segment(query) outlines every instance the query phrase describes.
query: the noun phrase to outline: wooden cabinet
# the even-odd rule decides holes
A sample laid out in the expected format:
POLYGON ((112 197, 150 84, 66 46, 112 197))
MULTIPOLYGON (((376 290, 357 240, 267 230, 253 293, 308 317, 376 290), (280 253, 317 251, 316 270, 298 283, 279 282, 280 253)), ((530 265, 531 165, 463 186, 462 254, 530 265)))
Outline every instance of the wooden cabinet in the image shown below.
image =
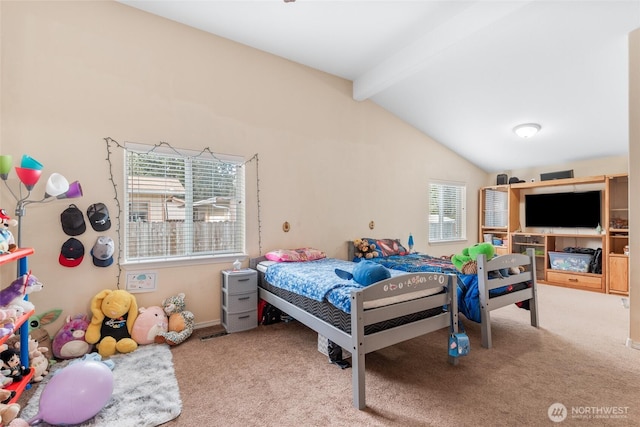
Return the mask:
POLYGON ((528 248, 534 248, 537 258, 536 266, 537 279, 544 283, 587 290, 628 295, 628 220, 628 174, 617 174, 553 180, 549 181, 516 183, 510 185, 488 186, 480 189, 479 211, 479 241, 486 241, 485 236, 502 240, 502 245, 496 246, 496 253, 522 253, 528 248), (575 233, 555 233, 551 230, 527 229, 521 227, 521 220, 524 216, 525 195, 530 192, 549 191, 548 187, 569 186, 577 192, 584 188, 595 187, 602 190, 602 234, 598 234, 599 230, 581 230, 575 233), (580 271, 562 270, 556 266, 552 267, 549 256, 549 252, 562 252, 566 247, 602 248, 601 270, 580 271))
POLYGON ((628 272, 629 270, 628 255, 610 254, 608 258, 609 262, 608 270, 608 289, 609 293, 628 295, 629 287, 628 272))
POLYGON ((628 265, 629 225, 628 193, 629 189, 628 184, 628 175, 624 174, 622 175, 613 175, 607 176, 607 186, 605 199, 607 235, 607 244, 606 248, 608 264, 607 265, 607 292, 619 294, 628 295, 628 265))

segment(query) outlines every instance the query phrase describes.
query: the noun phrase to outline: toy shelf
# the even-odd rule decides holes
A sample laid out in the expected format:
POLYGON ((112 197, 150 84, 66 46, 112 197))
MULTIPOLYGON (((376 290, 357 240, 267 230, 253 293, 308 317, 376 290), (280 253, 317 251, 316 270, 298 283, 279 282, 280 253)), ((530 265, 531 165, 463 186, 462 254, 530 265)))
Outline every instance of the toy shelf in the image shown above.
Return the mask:
MULTIPOLYGON (((9 403, 13 403, 17 401, 21 395, 24 390, 30 388, 30 382, 34 374, 34 368, 30 368, 28 375, 24 375, 22 380, 18 382, 14 382, 4 387, 4 388, 8 390, 15 391, 15 396, 11 399, 9 403)), ((33 315, 35 311, 33 310, 22 315, 15 324, 14 331, 19 330, 22 325, 33 315)), ((4 343, 12 335, 7 335, 0 338, 0 345, 4 343)))
POLYGON ((15 391, 15 396, 11 399, 9 403, 16 403, 24 390, 30 388, 30 382, 34 374, 34 368, 29 368, 29 373, 23 376, 22 380, 18 382, 14 382, 4 387, 5 390, 15 391))
POLYGON ((6 254, 0 254, 0 265, 10 262, 15 261, 33 254, 35 250, 32 248, 20 248, 13 252, 6 254))
MULTIPOLYGON (((15 323, 14 328, 14 332, 20 330, 21 346, 20 356, 21 362, 24 366, 29 366, 28 349, 28 320, 34 313, 34 309, 23 314, 15 323)), ((25 274, 27 269, 26 258, 34 253, 34 248, 20 248, 15 251, 7 254, 0 254, 0 265, 15 261, 19 262, 20 275, 25 274)), ((10 403, 16 403, 24 390, 30 388, 30 382, 34 374, 34 369, 30 368, 28 374, 23 376, 22 380, 8 385, 4 388, 10 390, 15 391, 15 395, 10 401, 10 403)), ((0 345, 6 342, 11 335, 8 335, 0 338, 0 345)))

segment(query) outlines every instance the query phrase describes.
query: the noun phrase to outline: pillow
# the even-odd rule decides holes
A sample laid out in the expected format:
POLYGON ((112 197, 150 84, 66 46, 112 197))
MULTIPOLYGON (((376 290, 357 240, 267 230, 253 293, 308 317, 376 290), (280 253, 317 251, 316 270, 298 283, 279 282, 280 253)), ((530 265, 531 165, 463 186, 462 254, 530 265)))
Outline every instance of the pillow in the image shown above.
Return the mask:
POLYGON ((353 269, 353 279, 358 283, 367 286, 380 281, 391 277, 389 270, 383 266, 372 261, 366 260, 361 260, 353 269))
POLYGON ((312 248, 299 248, 297 249, 282 249, 271 251, 265 254, 265 257, 269 260, 279 262, 296 262, 311 261, 326 258, 326 254, 319 250, 312 248))
POLYGON ((393 255, 406 255, 410 252, 400 243, 399 239, 375 239, 367 238, 370 244, 375 244, 375 249, 380 255, 385 257, 393 255))

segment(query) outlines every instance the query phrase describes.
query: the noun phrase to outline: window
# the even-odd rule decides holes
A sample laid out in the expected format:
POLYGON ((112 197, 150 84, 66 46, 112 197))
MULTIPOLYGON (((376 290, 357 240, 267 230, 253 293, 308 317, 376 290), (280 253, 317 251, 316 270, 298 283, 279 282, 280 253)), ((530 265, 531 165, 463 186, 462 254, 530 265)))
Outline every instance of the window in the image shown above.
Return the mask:
POLYGON ((484 227, 507 227, 508 205, 508 193, 504 191, 490 189, 486 189, 484 193, 485 197, 484 202, 484 227))
POLYGON ((124 217, 128 219, 125 229, 125 262, 192 259, 198 257, 230 256, 245 253, 245 187, 243 161, 240 157, 219 155, 208 152, 193 152, 162 146, 151 147, 128 143, 126 153, 126 212, 124 217))
POLYGON ((466 186, 461 184, 451 183, 430 183, 429 208, 429 243, 440 242, 457 241, 466 239, 466 186))

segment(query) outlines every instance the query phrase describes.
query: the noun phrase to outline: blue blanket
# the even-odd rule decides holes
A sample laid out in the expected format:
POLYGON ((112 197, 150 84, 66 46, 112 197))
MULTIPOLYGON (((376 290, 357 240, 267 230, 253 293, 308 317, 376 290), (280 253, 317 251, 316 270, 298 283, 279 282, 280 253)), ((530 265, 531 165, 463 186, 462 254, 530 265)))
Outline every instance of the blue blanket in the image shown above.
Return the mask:
MULTIPOLYGON (((342 279, 335 274, 335 268, 340 269, 351 273, 356 263, 332 258, 326 258, 319 260, 304 262, 284 262, 271 265, 266 271, 265 278, 268 282, 275 286, 320 302, 327 301, 346 313, 350 313, 350 294, 352 290, 361 289, 365 286, 356 283, 353 279, 349 280, 342 279)), ((402 271, 390 270, 391 277, 407 274, 402 271)))

